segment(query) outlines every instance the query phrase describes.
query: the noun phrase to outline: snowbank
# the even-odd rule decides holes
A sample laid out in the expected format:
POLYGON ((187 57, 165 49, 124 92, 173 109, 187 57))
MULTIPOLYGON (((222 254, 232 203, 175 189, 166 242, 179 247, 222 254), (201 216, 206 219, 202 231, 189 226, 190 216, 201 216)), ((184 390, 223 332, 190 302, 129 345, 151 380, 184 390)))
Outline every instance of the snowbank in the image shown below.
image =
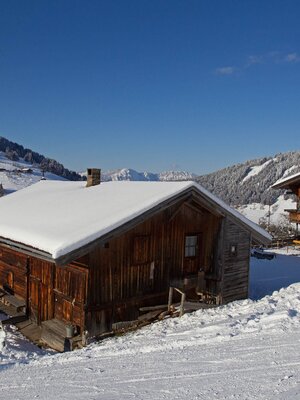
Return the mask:
POLYGON ((2 351, 5 344, 5 333, 2 326, 1 321, 0 322, 0 352, 2 351))
MULTIPOLYGON (((300 257, 289 255, 292 254, 293 250, 282 249, 277 251, 276 258, 271 261, 267 260, 261 260, 251 257, 250 282, 250 299, 258 299, 264 297, 262 296, 270 295, 274 292, 286 287, 296 282, 300 282, 300 257)), ((271 252, 276 253, 276 250, 271 252)), ((297 254, 299 252, 293 251, 297 254)))

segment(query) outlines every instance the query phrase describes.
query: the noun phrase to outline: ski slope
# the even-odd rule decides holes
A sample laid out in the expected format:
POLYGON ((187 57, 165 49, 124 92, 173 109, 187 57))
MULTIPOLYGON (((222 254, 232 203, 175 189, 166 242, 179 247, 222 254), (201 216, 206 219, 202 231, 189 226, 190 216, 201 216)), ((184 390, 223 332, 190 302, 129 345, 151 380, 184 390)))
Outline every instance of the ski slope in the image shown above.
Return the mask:
POLYGON ((266 294, 263 298, 239 301, 214 309, 202 310, 176 318, 167 319, 126 335, 112 338, 90 345, 82 350, 71 353, 57 354, 37 349, 13 331, 6 332, 7 345, 0 354, 0 399, 10 397, 14 399, 121 399, 219 399, 284 399, 295 400, 300 398, 300 283, 295 283, 286 288, 279 288, 285 284, 300 281, 300 262, 299 251, 292 255, 285 250, 272 261, 251 259, 251 293, 254 298, 266 294), (254 288, 259 285, 259 294, 254 288))

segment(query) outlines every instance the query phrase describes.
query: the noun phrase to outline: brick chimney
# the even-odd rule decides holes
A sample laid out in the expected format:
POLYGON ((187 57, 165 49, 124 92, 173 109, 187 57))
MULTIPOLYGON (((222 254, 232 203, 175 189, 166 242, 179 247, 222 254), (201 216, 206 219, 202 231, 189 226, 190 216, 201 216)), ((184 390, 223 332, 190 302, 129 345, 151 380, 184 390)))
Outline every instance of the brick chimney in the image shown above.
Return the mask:
POLYGON ((101 182, 101 170, 96 168, 88 168, 87 171, 87 182, 86 187, 95 186, 100 184, 101 182))

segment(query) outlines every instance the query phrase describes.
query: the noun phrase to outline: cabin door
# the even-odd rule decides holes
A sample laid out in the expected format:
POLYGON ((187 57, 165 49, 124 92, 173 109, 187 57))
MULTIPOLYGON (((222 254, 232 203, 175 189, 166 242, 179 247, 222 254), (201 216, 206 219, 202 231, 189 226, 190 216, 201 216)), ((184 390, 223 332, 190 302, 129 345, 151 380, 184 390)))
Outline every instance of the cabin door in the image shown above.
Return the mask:
POLYGON ((55 296, 54 317, 65 322, 70 322, 75 325, 82 328, 84 324, 84 307, 86 298, 88 270, 75 265, 65 266, 66 267, 56 266, 55 270, 56 278, 56 284, 54 292, 55 296))
POLYGON ((30 318, 38 324, 39 324, 43 321, 53 318, 53 264, 36 260, 32 260, 30 267, 29 288, 29 300, 30 318))
POLYGON ((202 245, 203 239, 201 233, 189 233, 185 235, 184 241, 183 262, 183 276, 196 275, 203 266, 202 263, 202 245))

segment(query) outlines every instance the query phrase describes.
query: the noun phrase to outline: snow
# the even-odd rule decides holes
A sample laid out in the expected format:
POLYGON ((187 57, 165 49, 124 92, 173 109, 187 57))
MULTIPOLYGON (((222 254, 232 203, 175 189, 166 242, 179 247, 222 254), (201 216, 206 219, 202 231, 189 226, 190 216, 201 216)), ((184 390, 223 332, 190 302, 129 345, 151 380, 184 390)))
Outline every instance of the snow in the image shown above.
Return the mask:
POLYGON ((286 170, 285 170, 284 174, 283 174, 281 179, 285 178, 289 176, 293 170, 294 170, 298 167, 297 165, 293 165, 293 166, 289 168, 286 170))
MULTIPOLYGON (((290 199, 284 199, 284 195, 280 195, 274 204, 270 208, 270 224, 278 224, 286 222, 286 218, 289 214, 284 209, 296 209, 296 204, 294 200, 290 199)), ((254 203, 238 207, 237 210, 244 215, 249 219, 254 222, 258 224, 260 219, 263 218, 268 219, 269 207, 268 205, 264 205, 260 203, 254 203)))
POLYGON ((271 295, 274 291, 278 291, 283 287, 287 287, 293 283, 300 282, 300 249, 296 249, 292 247, 286 247, 282 249, 272 249, 272 253, 276 254, 276 259, 272 261, 265 259, 258 259, 251 257, 250 291, 250 297, 253 299, 258 299, 266 295, 271 295))
POLYGON ((2 326, 1 321, 0 324, 0 352, 2 351, 5 344, 5 333, 2 326))
MULTIPOLYGON (((7 159, 4 153, 0 151, 0 180, 6 193, 11 193, 38 182, 41 179, 42 175, 40 168, 29 163, 21 159, 18 161, 14 161, 7 159), (24 169, 28 168, 32 169, 32 173, 20 172, 18 170, 24 169)), ((65 179, 52 173, 46 172, 45 175, 46 179, 54 180, 58 180, 65 181, 65 179)))
POLYGON ((285 283, 283 276, 288 275, 299 281, 300 257, 290 255, 278 250, 278 256, 270 261, 251 258, 251 291, 259 282, 261 299, 251 299, 233 302, 225 306, 198 311, 179 318, 172 318, 148 326, 129 334, 104 340, 72 353, 54 354, 35 348, 29 349, 27 340, 21 339, 15 331, 7 330, 6 345, 0 354, 0 398, 6 398, 8 393, 12 399, 103 399, 107 400, 122 399, 141 399, 145 400, 176 399, 230 400, 234 399, 249 400, 284 399, 295 400, 300 398, 300 364, 299 359, 300 337, 300 283, 294 283, 286 288, 281 288, 285 283), (273 288, 269 284, 268 277, 272 282, 273 288), (269 293, 274 287, 276 292, 269 293))
POLYGON ((84 182, 41 181, 22 190, 1 198, 0 218, 1 222, 0 231, 1 237, 25 244, 48 253, 55 259, 87 244, 140 215, 163 202, 192 187, 237 218, 244 224, 268 240, 271 238, 269 234, 194 182, 133 182, 127 181, 105 182, 93 187, 86 188, 84 182))
POLYGON ((287 177, 282 178, 276 181, 271 187, 274 187, 285 182, 287 182, 295 178, 300 178, 300 172, 296 172, 298 173, 291 175, 287 177))
MULTIPOLYGON (((179 181, 194 180, 198 175, 185 171, 180 171, 174 170, 157 173, 148 172, 148 171, 139 172, 133 169, 129 168, 122 168, 113 170, 101 171, 102 181, 119 181, 123 180, 134 181, 179 181)), ((82 176, 86 176, 86 171, 78 173, 82 176)))
POLYGON ((241 183, 244 183, 252 177, 259 174, 265 167, 274 161, 275 160, 271 159, 262 164, 263 165, 254 166, 250 168, 250 172, 245 176, 241 183))

